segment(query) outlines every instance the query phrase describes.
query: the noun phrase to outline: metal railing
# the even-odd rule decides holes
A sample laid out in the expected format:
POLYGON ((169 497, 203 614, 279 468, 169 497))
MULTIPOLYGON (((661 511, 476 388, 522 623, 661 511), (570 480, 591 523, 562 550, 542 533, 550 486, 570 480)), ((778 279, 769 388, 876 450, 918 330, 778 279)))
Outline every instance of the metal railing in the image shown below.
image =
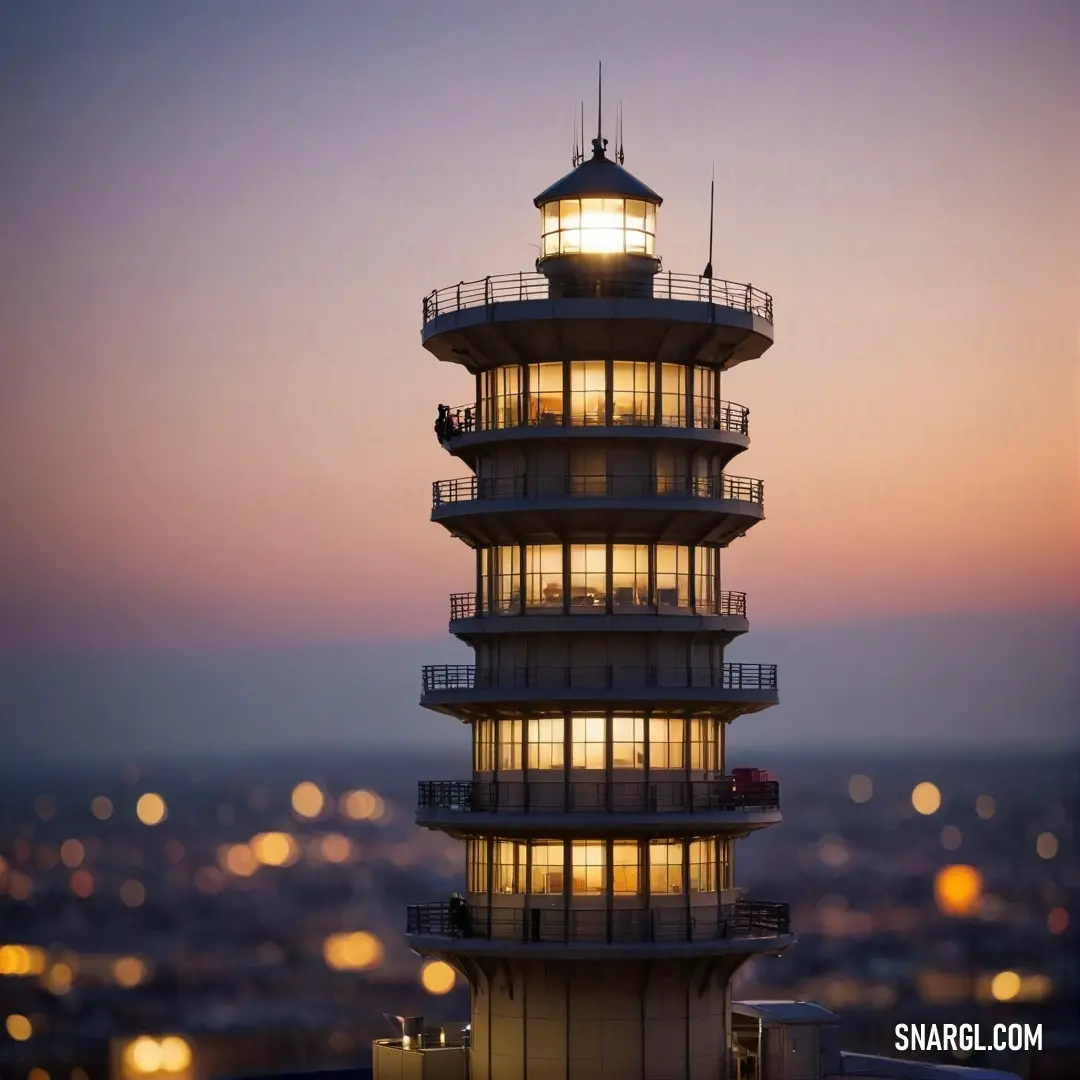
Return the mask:
MULTIPOLYGON (((437 417, 435 430, 440 443, 448 443, 463 435, 484 431, 517 429, 525 427, 546 426, 592 427, 601 426, 652 428, 658 426, 654 414, 631 411, 614 415, 610 426, 602 416, 597 422, 585 422, 572 412, 568 422, 563 413, 539 412, 537 408, 522 409, 520 398, 514 397, 515 408, 502 408, 495 422, 488 422, 476 403, 448 407, 445 413, 437 417)), ((661 416, 659 426, 663 428, 710 430, 733 432, 749 436, 749 410, 746 406, 722 400, 715 415, 704 418, 690 414, 661 416)))
POLYGON ((454 690, 567 689, 708 688, 728 690, 773 691, 777 689, 777 668, 776 664, 726 663, 720 668, 689 666, 624 665, 569 666, 532 666, 486 670, 470 665, 425 665, 422 670, 423 692, 454 690))
POLYGON ((551 813, 568 812, 672 812, 771 811, 779 808, 779 783, 773 780, 738 783, 733 776, 715 780, 627 781, 570 781, 566 783, 550 781, 421 781, 418 785, 418 808, 466 812, 551 813))
MULTIPOLYGON (((525 605, 523 609, 520 599, 493 602, 491 610, 485 610, 477 603, 477 593, 462 593, 450 594, 450 621, 480 617, 516 616, 528 612, 531 605, 550 614, 551 604, 525 605)), ((709 600, 697 600, 692 606, 674 607, 675 611, 687 614, 710 615, 746 618, 746 596, 744 592, 721 591, 719 595, 709 600)), ((614 604, 613 611, 617 614, 656 614, 660 606, 655 602, 647 604, 614 604)), ((606 613, 606 606, 595 608, 596 613, 606 613)), ((663 611, 668 612, 674 609, 665 603, 663 611)))
MULTIPOLYGON (((587 275, 587 284, 594 295, 610 298, 620 297, 708 303, 757 314, 771 323, 773 319, 773 300, 770 294, 752 285, 714 278, 664 271, 643 282, 628 280, 624 278, 587 275)), ((520 271, 515 274, 492 275, 434 290, 423 298, 423 326, 441 314, 505 302, 547 299, 551 296, 549 278, 537 272, 520 271)))
POLYGON ((689 915, 683 910, 664 908, 607 910, 562 908, 510 909, 446 901, 407 906, 406 933, 460 939, 500 940, 545 943, 636 943, 716 940, 750 937, 772 937, 790 933, 790 904, 747 900, 708 908, 694 908, 689 915))
POLYGON ((621 498, 669 497, 743 501, 763 505, 763 480, 737 476, 678 477, 610 474, 575 474, 558 476, 477 477, 473 476, 433 482, 433 509, 447 504, 472 501, 538 499, 549 497, 621 498))

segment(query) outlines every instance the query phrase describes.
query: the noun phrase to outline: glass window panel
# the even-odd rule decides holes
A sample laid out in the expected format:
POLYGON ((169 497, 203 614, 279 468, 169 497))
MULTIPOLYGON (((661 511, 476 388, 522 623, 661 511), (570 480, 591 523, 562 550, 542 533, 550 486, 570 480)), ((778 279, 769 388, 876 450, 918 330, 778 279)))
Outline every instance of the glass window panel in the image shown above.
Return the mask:
POLYGON ((656 576, 657 604, 660 609, 689 609, 689 547, 681 545, 656 545, 656 576))
POLYGON ((633 230, 626 231, 626 251, 629 253, 640 254, 644 254, 648 253, 647 242, 647 234, 641 231, 633 230))
POLYGON ((710 837, 692 840, 689 846, 689 877, 688 888, 690 892, 716 892, 715 870, 716 860, 716 840, 710 837))
POLYGON ((545 256, 559 253, 560 241, 560 235, 557 231, 546 234, 543 238, 543 252, 545 256))
POLYGON ((607 459, 606 450, 590 448, 572 450, 570 456, 570 491, 571 495, 590 496, 602 496, 608 493, 607 459))
POLYGON ((559 202, 560 229, 578 229, 581 224, 581 205, 579 199, 564 199, 559 202))
POLYGON ((531 848, 531 858, 532 862, 531 873, 530 892, 534 894, 549 895, 563 894, 564 866, 564 850, 562 841, 533 841, 531 848))
POLYGON ((627 545, 615 544, 612 548, 612 598, 614 607, 620 609, 644 607, 649 605, 648 545, 627 545))
POLYGON ((717 381, 716 372, 710 368, 699 366, 694 369, 694 423, 696 427, 712 428, 716 427, 717 413, 717 381))
POLYGON ((467 839, 467 892, 487 892, 488 862, 488 842, 487 838, 480 837, 467 839))
POLYGON ((563 368, 561 363, 530 364, 529 373, 529 401, 528 406, 529 422, 533 424, 542 424, 561 425, 563 421, 563 368))
POLYGON ((639 893, 641 888, 640 871, 640 850, 637 840, 614 840, 612 852, 612 872, 613 894, 618 895, 629 895, 639 893))
POLYGON ((571 423, 576 426, 603 426, 607 423, 606 402, 606 366, 604 361, 574 361, 570 366, 571 423))
POLYGON ((694 552, 695 570, 695 608, 699 613, 716 614, 719 610, 719 549, 712 547, 697 547, 694 552))
POLYGON ((493 861, 492 865, 494 893, 509 894, 518 891, 517 875, 519 842, 499 839, 493 842, 493 861))
POLYGON ((656 219, 657 209, 656 204, 650 203, 646 203, 645 231, 651 234, 655 234, 656 230, 656 219))
POLYGON ((655 366, 646 362, 615 361, 613 365, 613 379, 612 406, 614 423, 621 425, 644 426, 651 425, 653 421, 654 376, 655 366))
POLYGON ((681 718, 654 717, 649 719, 649 755, 650 769, 682 769, 685 765, 685 721, 681 718))
POLYGON ((558 229, 560 218, 560 207, 558 201, 546 203, 542 210, 543 220, 543 232, 548 233, 558 229))
POLYGON ((494 769, 494 721, 490 719, 481 719, 474 722, 474 770, 484 772, 494 769))
POLYGON ((625 208, 627 229, 645 230, 645 209, 646 205, 643 200, 627 199, 625 208))
POLYGON ((519 771, 522 767, 522 721, 518 719, 503 719, 498 721, 498 762, 500 771, 519 771))
POLYGON ((570 545, 570 602, 573 607, 593 608, 606 607, 607 547, 603 544, 570 545))
POLYGON ((562 769, 564 764, 564 722, 562 717, 529 718, 528 725, 528 768, 533 769, 562 769))
POLYGON ((561 610, 563 602, 563 550, 561 545, 529 545, 526 549, 526 603, 529 608, 548 608, 561 610))
POLYGON ((714 773, 717 769, 716 722, 710 718, 695 718, 690 720, 690 748, 691 754, 690 769, 714 773))
POLYGON ((606 766, 605 756, 606 738, 606 718, 602 716, 574 716, 572 720, 571 734, 572 738, 572 751, 571 768, 578 769, 603 770, 606 766))
POLYGON ((579 229, 567 229, 560 232, 560 253, 580 253, 582 250, 582 231, 579 229))
POLYGON ((623 199, 586 198, 581 200, 581 251, 588 253, 612 253, 624 251, 623 199))
POLYGON ((573 840, 572 845, 572 871, 573 893, 580 895, 593 895, 602 894, 606 888, 606 842, 597 840, 573 840))
POLYGON ((719 875, 718 885, 720 889, 727 890, 733 888, 732 875, 732 865, 733 841, 726 839, 719 839, 717 843, 719 875))
POLYGON ((650 892, 655 895, 683 892, 683 882, 682 843, 678 841, 654 840, 649 842, 649 858, 650 892))
POLYGON ((644 769, 644 718, 639 715, 616 715, 612 719, 612 766, 616 769, 644 769))
POLYGON ((662 412, 662 422, 664 426, 686 427, 686 368, 679 364, 662 364, 661 368, 662 412))

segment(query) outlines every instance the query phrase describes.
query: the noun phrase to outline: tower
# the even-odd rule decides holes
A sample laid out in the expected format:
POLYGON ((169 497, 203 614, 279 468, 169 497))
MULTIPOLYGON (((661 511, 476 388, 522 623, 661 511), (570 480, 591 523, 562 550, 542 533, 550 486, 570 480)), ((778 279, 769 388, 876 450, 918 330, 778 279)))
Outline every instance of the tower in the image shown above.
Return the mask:
POLYGON ((452 963, 472 988, 470 1075, 477 1080, 723 1080, 734 1076, 728 980, 746 959, 790 945, 788 905, 751 899, 735 885, 736 840, 780 820, 777 783, 747 769, 731 776, 726 767, 728 725, 777 702, 775 666, 726 662, 725 648, 748 627, 745 595, 722 589, 722 550, 763 518, 763 483, 727 471, 750 438, 748 410, 721 397, 723 373, 763 354, 773 341, 771 297, 748 285, 663 270, 655 247, 660 196, 611 159, 599 129, 589 158, 537 196, 542 247, 535 270, 438 289, 423 300, 423 344, 438 360, 458 364, 475 379, 475 404, 439 410, 436 434, 469 475, 434 483, 432 518, 475 552, 475 586, 450 598, 450 631, 474 649, 474 665, 424 667, 421 705, 464 722, 473 744, 472 778, 421 782, 417 821, 465 841, 467 895, 409 907, 406 933, 414 951, 452 963))

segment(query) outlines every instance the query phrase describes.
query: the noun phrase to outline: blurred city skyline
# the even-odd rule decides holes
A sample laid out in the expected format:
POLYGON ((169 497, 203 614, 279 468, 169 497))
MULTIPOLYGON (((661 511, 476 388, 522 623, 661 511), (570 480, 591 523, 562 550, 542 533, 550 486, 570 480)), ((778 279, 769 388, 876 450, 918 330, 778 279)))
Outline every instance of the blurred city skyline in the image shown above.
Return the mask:
POLYGON ((0 4, 0 130, 5 134, 0 199, 0 461, 0 714, 18 749, 91 751, 140 739, 159 750, 215 737, 223 748, 280 742, 290 731, 357 744, 444 736, 416 707, 418 663, 466 659, 445 630, 447 595, 473 585, 469 554, 428 521, 431 481, 462 473, 431 433, 437 403, 472 400, 471 378, 434 362, 419 346, 420 297, 435 286, 532 267, 539 225, 531 197, 570 168, 572 120, 582 97, 593 123, 596 59, 604 59, 607 130, 622 99, 629 169, 662 194, 657 246, 667 269, 697 274, 707 259, 709 170, 717 163, 716 272, 775 295, 776 346, 724 378, 723 395, 751 408, 753 443, 735 471, 764 479, 768 520, 725 554, 724 583, 747 594, 752 633, 733 650, 743 660, 781 661, 782 707, 752 721, 764 741, 1069 741, 1077 736, 1077 328, 1080 150, 1070 137, 1080 96, 1080 11, 1070 3, 956 3, 945 6, 774 3, 750 6, 549 5, 539 13, 492 3, 320 5, 0 4))

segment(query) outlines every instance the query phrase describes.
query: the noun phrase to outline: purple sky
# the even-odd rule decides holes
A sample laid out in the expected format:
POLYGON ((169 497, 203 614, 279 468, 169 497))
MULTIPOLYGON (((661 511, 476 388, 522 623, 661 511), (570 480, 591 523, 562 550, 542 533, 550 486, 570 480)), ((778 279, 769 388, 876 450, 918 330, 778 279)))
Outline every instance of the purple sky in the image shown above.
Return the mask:
POLYGON ((717 165, 717 274, 763 286, 775 295, 777 346, 725 379, 724 396, 751 406, 754 444, 734 471, 766 479, 768 520, 728 553, 725 583, 748 593, 753 625, 779 628, 910 616, 1055 611, 1077 604, 1077 340, 1080 161, 1080 7, 1062 2, 654 4, 356 3, 0 3, 0 649, 9 652, 291 646, 436 637, 445 625, 447 594, 471 586, 470 554, 428 521, 431 480, 461 474, 431 433, 436 403, 471 398, 469 377, 435 362, 419 347, 420 296, 437 285, 531 267, 539 224, 531 197, 569 169, 572 117, 581 97, 592 114, 596 59, 604 59, 608 101, 623 99, 628 168, 664 196, 657 246, 667 268, 695 274, 706 262, 709 167, 717 165))

